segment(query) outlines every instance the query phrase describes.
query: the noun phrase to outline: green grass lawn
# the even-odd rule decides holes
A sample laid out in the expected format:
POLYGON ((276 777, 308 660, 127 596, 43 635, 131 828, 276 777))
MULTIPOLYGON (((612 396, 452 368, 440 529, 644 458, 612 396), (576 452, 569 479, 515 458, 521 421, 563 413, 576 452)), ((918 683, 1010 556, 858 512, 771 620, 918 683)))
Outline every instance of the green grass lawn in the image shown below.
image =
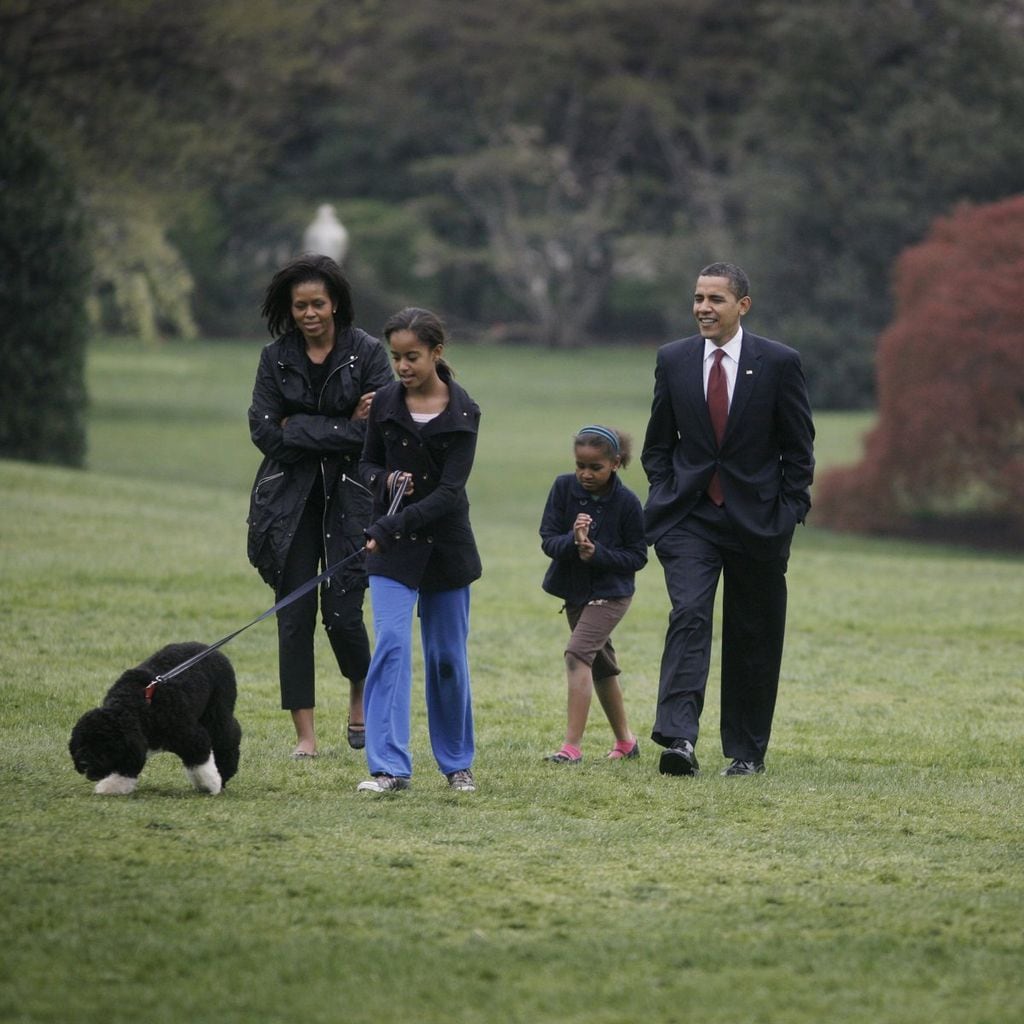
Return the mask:
MULTIPOLYGON (((222 797, 192 794, 175 758, 153 758, 131 798, 99 798, 74 770, 65 748, 71 726, 123 670, 169 640, 216 640, 266 609, 273 597, 245 561, 246 494, 258 460, 245 419, 259 343, 168 347, 153 353, 107 343, 90 353, 91 427, 87 473, 0 462, 0 771, 5 795, 0 813, 0 1020, 15 1022, 524 1022, 579 1022, 1007 1024, 1024 1019, 1024 813, 1023 560, 800 530, 791 563, 788 642, 768 774, 752 779, 719 779, 716 660, 698 753, 707 770, 699 779, 661 778, 650 732, 667 600, 654 556, 617 638, 628 710, 643 747, 639 763, 604 763, 611 736, 595 701, 580 768, 553 767, 540 759, 560 742, 565 708, 559 602, 542 593, 537 525, 550 480, 571 468, 570 435, 583 422, 607 421, 642 438, 652 386, 653 350, 621 349, 564 353, 458 347, 448 354, 485 413, 470 497, 486 573, 474 588, 471 651, 478 736, 478 794, 451 794, 430 760, 421 698, 414 702, 414 789, 391 799, 354 793, 366 764, 343 743, 345 697, 323 649, 318 651, 320 759, 291 763, 291 725, 278 707, 274 625, 257 625, 225 648, 239 676, 242 768, 222 797)), ((855 460, 870 415, 819 415, 819 465, 855 460)), ((644 496, 639 463, 623 479, 644 496)))

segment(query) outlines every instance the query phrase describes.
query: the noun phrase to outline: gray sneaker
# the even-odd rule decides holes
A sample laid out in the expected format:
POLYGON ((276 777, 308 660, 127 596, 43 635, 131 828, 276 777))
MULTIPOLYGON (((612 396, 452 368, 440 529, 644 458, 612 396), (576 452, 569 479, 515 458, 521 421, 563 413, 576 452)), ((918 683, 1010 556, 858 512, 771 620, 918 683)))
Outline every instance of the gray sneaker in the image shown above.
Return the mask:
POLYGON ((472 792, 476 791, 475 781, 469 768, 455 771, 447 774, 448 783, 450 788, 457 791, 466 792, 472 792))
POLYGON ((381 773, 359 783, 356 791, 362 791, 382 793, 409 789, 411 785, 410 779, 405 777, 398 777, 387 774, 381 773))

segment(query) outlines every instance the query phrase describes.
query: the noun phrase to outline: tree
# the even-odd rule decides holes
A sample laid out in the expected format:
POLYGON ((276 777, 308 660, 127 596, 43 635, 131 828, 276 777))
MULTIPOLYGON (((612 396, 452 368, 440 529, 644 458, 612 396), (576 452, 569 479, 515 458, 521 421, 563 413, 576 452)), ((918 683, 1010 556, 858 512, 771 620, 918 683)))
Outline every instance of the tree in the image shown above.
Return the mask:
POLYGON ((0 457, 81 467, 86 450, 84 364, 86 325, 84 303, 89 281, 89 265, 83 241, 83 223, 72 184, 56 157, 35 141, 26 112, 0 82, 0 298, 0 309, 4 309, 0 334, 0 363, 5 368, 0 378, 0 457))
POLYGON ((1018 4, 966 4, 959 0, 824 0, 816 4, 776 4, 766 24, 766 44, 775 50, 775 70, 768 68, 743 116, 749 157, 738 166, 748 200, 741 219, 760 316, 766 316, 769 329, 801 351, 816 407, 862 407, 872 404, 872 342, 891 317, 889 275, 898 253, 924 236, 930 222, 960 201, 988 202, 1024 191, 1024 40, 1018 4))
POLYGON ((1007 0, 972 9, 958 0, 828 0, 812 5, 759 0, 738 6, 699 0, 523 0, 422 0, 399 15, 370 4, 333 53, 349 73, 311 118, 308 145, 290 150, 288 178, 340 203, 355 195, 411 205, 437 239, 435 264, 459 286, 441 297, 462 317, 528 320, 533 336, 553 344, 578 343, 602 328, 615 337, 679 330, 689 319, 690 276, 709 259, 728 257, 747 265, 755 284, 758 326, 801 349, 817 406, 862 406, 872 403, 872 341, 889 317, 887 274, 899 250, 921 237, 931 219, 964 197, 986 202, 1024 187, 1024 137, 1014 127, 1024 119, 1024 48, 1018 7, 1007 0))
POLYGON ((981 207, 964 206, 936 223, 925 241, 902 254, 895 272, 896 318, 880 337, 878 347, 878 423, 867 439, 864 459, 856 466, 831 472, 819 482, 814 516, 819 523, 841 529, 877 532, 908 532, 932 519, 937 534, 966 536, 973 525, 1024 545, 1024 294, 1019 286, 1024 272, 1024 199, 1023 195, 981 207))
POLYGON ((248 202, 250 192, 276 170, 278 155, 302 130, 295 106, 337 74, 334 64, 323 59, 323 18, 343 32, 344 14, 325 2, 304 4, 300 14, 288 0, 226 0, 213 4, 195 0, 8 0, 0 6, 0 62, 31 118, 35 132, 60 150, 88 209, 96 268, 91 312, 105 328, 143 335, 193 333, 193 277, 202 273, 200 314, 221 309, 226 293, 237 303, 256 304, 252 295, 237 296, 237 279, 223 283, 224 267, 232 266, 223 223, 237 216, 236 202, 248 202))
POLYGON ((707 56, 733 37, 735 25, 712 0, 571 0, 510 5, 499 0, 424 0, 398 17, 367 21, 349 58, 352 73, 342 89, 332 131, 326 129, 311 164, 341 172, 335 183, 416 197, 440 243, 434 251, 461 261, 468 250, 486 253, 485 272, 476 276, 483 291, 493 282, 505 300, 487 311, 491 320, 513 314, 530 322, 532 338, 557 346, 586 343, 614 280, 624 274, 627 259, 678 292, 679 276, 695 269, 659 263, 660 241, 681 232, 719 239, 728 232, 728 188, 720 183, 736 146, 730 124, 752 74, 748 56, 734 53, 724 64, 707 56), (636 236, 628 247, 618 243, 629 231, 636 236), (437 199, 428 206, 421 201, 426 189, 437 199), (380 54, 406 55, 405 59, 380 60, 380 54), (653 235, 651 244, 641 245, 640 234, 653 235))
POLYGON ((931 219, 964 199, 986 203, 1024 190, 1024 27, 1019 0, 821 0, 817 4, 701 0, 436 0, 403 5, 276 0, 6 0, 0 6, 0 60, 31 107, 33 125, 65 153, 96 224, 97 310, 153 308, 153 330, 188 333, 190 302, 201 331, 219 334, 258 330, 255 308, 266 277, 294 250, 315 207, 325 201, 365 216, 347 267, 373 316, 399 302, 433 301, 456 323, 563 346, 596 336, 628 340, 671 337, 688 324, 692 273, 711 258, 744 263, 754 281, 757 327, 800 348, 817 407, 866 406, 872 402, 872 342, 890 317, 888 274, 898 252, 922 237, 931 219))

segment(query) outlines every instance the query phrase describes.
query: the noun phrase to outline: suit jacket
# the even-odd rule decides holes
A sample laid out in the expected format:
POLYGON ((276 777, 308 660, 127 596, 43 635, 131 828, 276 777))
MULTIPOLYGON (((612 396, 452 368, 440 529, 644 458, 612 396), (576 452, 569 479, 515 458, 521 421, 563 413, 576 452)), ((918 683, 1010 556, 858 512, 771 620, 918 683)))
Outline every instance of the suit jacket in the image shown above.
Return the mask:
POLYGON ((716 442, 704 392, 703 375, 704 339, 698 334, 660 347, 657 358, 653 403, 641 459, 651 487, 645 507, 645 527, 648 543, 654 545, 665 532, 685 518, 703 497, 717 467, 728 515, 744 548, 754 557, 769 559, 786 555, 796 523, 803 522, 811 504, 809 490, 813 477, 814 426, 799 354, 785 345, 744 331, 737 377, 721 449, 716 442))

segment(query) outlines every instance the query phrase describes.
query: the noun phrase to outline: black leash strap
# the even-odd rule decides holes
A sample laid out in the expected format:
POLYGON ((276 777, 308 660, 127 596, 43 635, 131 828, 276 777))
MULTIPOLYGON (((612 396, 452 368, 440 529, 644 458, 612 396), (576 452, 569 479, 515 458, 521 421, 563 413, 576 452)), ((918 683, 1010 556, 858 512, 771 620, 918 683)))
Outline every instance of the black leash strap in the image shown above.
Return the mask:
POLYGON ((254 625, 264 620, 303 596, 322 582, 334 575, 349 562, 364 552, 362 547, 327 568, 324 572, 306 581, 255 619, 219 640, 168 671, 157 676, 148 685, 145 692, 146 700, 151 701, 153 691, 158 684, 165 682, 182 673, 254 625))
MULTIPOLYGON (((326 569, 320 574, 306 581, 259 616, 166 672, 156 676, 146 687, 145 696, 147 702, 151 701, 156 686, 179 675, 248 629, 286 607, 306 594, 322 582, 333 576, 348 563, 364 552, 365 548, 359 548, 326 569)), ((407 488, 408 480, 407 476, 401 476, 397 481, 387 515, 393 515, 397 510, 407 488)))
POLYGON ((392 478, 392 483, 390 487, 392 498, 387 515, 391 516, 395 514, 407 489, 410 478, 409 474, 403 473, 395 473, 392 478))

